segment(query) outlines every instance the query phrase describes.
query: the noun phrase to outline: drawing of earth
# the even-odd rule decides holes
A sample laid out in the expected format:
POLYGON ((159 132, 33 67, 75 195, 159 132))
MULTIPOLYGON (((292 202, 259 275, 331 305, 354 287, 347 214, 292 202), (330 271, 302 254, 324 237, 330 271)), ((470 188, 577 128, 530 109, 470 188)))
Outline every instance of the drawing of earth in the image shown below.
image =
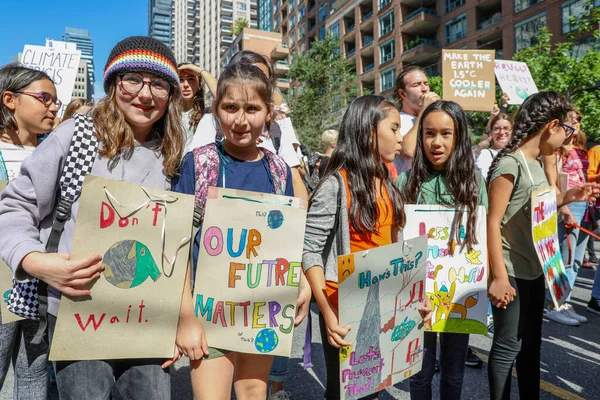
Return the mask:
POLYGON ((268 224, 269 228, 274 229, 281 227, 284 221, 284 217, 281 211, 277 210, 273 210, 269 212, 268 217, 268 224))
POLYGON ((516 87, 515 90, 516 94, 523 99, 527 99, 529 95, 528 94, 525 89, 524 89, 520 87, 516 87))
POLYGON ((278 336, 275 330, 270 328, 265 328, 258 333, 254 342, 256 348, 259 352, 264 353, 268 353, 274 350, 277 346, 279 342, 278 336))
POLYGON ((106 252, 103 257, 103 262, 105 269, 103 273, 107 281, 116 287, 124 289, 133 288, 141 284, 149 277, 155 282, 161 275, 161 274, 147 246, 140 242, 135 240, 124 240, 113 244, 106 252))

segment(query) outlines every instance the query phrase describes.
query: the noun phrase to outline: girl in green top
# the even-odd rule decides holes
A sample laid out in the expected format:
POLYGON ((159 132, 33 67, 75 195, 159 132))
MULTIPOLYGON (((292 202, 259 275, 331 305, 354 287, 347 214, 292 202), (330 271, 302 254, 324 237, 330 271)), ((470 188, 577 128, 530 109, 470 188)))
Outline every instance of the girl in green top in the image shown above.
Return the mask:
MULTIPOLYGON (((489 383, 491 399, 510 399, 512 365, 516 360, 520 399, 537 399, 540 395, 540 357, 545 286, 542 268, 535 251, 532 235, 530 200, 532 191, 549 185, 538 159, 542 155, 552 155, 575 130, 563 122, 572 108, 566 97, 554 92, 540 92, 527 98, 517 112, 513 128, 513 137, 506 147, 499 152, 490 166, 488 179, 490 204, 487 222, 488 248, 490 263, 490 283, 488 292, 493 308, 495 331, 489 359, 489 383)), ((573 202, 588 201, 598 194, 597 184, 583 184, 557 196, 557 207, 573 202)))
MULTIPOLYGON (((471 248, 476 243, 477 207, 481 205, 487 206, 487 195, 483 178, 475 169, 468 129, 468 124, 465 113, 457 103, 450 101, 436 101, 426 108, 419 123, 416 147, 412 169, 400 175, 396 183, 404 192, 407 204, 442 204, 460 208, 468 212, 466 239, 460 237, 462 218, 456 218, 456 242, 467 248, 471 248)), ((445 399, 460 399, 469 339, 469 334, 440 333, 440 395, 445 399)), ((424 351, 422 368, 419 373, 410 378, 410 389, 411 399, 432 399, 432 381, 435 371, 437 332, 424 332, 424 351)))

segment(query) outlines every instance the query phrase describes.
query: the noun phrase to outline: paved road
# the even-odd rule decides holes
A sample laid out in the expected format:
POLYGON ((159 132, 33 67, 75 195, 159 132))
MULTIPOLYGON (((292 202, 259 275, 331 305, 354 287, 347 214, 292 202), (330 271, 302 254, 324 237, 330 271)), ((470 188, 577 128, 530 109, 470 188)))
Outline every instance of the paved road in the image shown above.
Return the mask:
MULTIPOLYGON (((544 319, 542 358, 542 399, 600 399, 600 380, 597 375, 600 370, 600 316, 585 311, 585 307, 590 297, 591 286, 593 282, 593 270, 584 269, 580 271, 572 302, 576 310, 589 318, 590 322, 579 327, 569 327, 544 319)), ((323 399, 324 361, 318 337, 314 337, 312 347, 314 368, 307 370, 302 369, 303 341, 307 325, 305 321, 296 331, 288 380, 285 388, 291 391, 294 399, 311 400, 323 399)), ((464 381, 463 399, 489 399, 487 388, 487 371, 485 367, 481 369, 467 369, 464 381)), ((183 400, 192 399, 189 375, 189 365, 182 359, 172 370, 173 384, 173 399, 183 400)), ((409 399, 407 384, 400 384, 379 395, 379 399, 409 399)), ((471 336, 471 345, 486 358, 491 345, 491 339, 485 336, 471 336)), ((11 373, 0 392, 0 400, 12 399, 13 378, 11 373)), ((512 398, 518 398, 516 387, 516 380, 513 380, 512 398)), ((313 332, 318 333, 317 319, 313 318, 313 332)), ((54 387, 50 399, 58 398, 54 387)), ((433 398, 440 398, 437 392, 433 398)))

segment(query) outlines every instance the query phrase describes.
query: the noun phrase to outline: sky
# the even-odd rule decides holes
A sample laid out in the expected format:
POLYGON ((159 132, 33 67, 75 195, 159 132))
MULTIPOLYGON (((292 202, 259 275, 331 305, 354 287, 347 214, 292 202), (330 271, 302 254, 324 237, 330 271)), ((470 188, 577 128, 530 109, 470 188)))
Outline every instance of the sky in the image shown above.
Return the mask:
POLYGON ((106 61, 111 50, 120 40, 132 35, 147 35, 148 15, 148 0, 104 0, 74 1, 58 0, 50 1, 28 0, 0 0, 0 14, 3 36, 0 40, 0 66, 9 63, 12 57, 16 57, 26 44, 44 46, 47 39, 61 40, 66 27, 87 29, 92 37, 94 46, 95 88, 95 98, 101 98, 104 93, 102 86, 102 74, 106 61))

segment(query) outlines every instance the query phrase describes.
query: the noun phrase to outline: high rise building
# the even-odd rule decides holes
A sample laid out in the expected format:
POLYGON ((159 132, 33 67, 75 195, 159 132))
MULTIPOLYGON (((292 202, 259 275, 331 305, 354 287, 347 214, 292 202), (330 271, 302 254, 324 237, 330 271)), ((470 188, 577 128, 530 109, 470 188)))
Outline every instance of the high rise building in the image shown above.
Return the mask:
MULTIPOLYGON (((272 0, 272 30, 283 34, 283 46, 289 46, 290 58, 309 50, 312 40, 325 38, 327 33, 340 39, 340 54, 353 63, 362 87, 375 94, 392 95, 396 76, 408 65, 418 65, 423 67, 429 75, 438 75, 441 71, 441 48, 491 49, 496 51, 496 58, 510 59, 516 51, 523 49, 536 43, 539 30, 542 26, 547 26, 553 36, 553 42, 565 41, 567 35, 578 28, 570 17, 582 14, 587 0, 516 0, 514 2, 495 0, 272 0)), ((592 39, 588 33, 576 42, 575 52, 582 54, 590 45, 592 39)))
POLYGON ((76 44, 77 50, 81 51, 81 60, 86 61, 87 65, 85 68, 79 67, 80 70, 87 75, 85 79, 81 79, 80 85, 85 85, 85 90, 80 91, 85 94, 86 101, 93 100, 94 94, 94 84, 95 80, 94 73, 93 46, 93 40, 87 29, 82 29, 67 27, 65 33, 62 37, 63 41, 76 44))
POLYGON ((270 32, 273 31, 273 0, 258 0, 258 29, 264 31, 270 32))
POLYGON ((199 28, 197 23, 198 17, 199 1, 193 0, 173 0, 171 17, 172 33, 172 49, 178 63, 192 62, 196 52, 194 50, 198 43, 197 37, 199 33, 199 28))
POLYGON ((172 44, 171 37, 172 21, 171 17, 172 5, 172 0, 149 0, 148 5, 148 36, 159 40, 169 47, 171 48, 172 44))

